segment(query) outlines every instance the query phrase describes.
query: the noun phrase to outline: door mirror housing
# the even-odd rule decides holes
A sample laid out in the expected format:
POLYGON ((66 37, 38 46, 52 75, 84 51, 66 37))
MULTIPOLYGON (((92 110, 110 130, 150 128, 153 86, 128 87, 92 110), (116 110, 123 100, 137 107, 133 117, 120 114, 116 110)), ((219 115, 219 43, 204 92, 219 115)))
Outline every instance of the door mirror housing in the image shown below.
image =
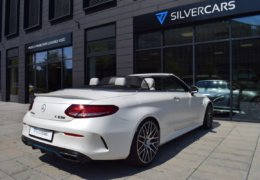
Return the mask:
POLYGON ((190 88, 192 96, 193 95, 199 92, 199 91, 198 87, 194 86, 191 86, 190 88))

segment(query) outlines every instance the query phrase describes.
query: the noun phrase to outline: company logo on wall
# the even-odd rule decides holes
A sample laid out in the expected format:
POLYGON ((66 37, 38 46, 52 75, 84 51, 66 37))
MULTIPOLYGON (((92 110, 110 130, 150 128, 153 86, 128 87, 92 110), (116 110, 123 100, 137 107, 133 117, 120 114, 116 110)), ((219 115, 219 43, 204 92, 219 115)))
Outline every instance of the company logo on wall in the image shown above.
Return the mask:
POLYGON ((189 4, 159 11, 134 17, 134 32, 141 32, 148 31, 154 29, 159 29, 172 27, 177 26, 182 24, 186 24, 205 21, 208 20, 212 20, 220 18, 230 18, 249 15, 250 14, 256 14, 260 12, 260 0, 204 0, 200 2, 192 4, 189 4))
POLYGON ((170 15, 169 21, 174 21, 187 19, 194 18, 200 16, 204 16, 214 14, 221 13, 229 11, 232 11, 236 9, 236 0, 230 0, 232 1, 227 1, 211 4, 207 4, 203 6, 192 7, 192 8, 178 10, 170 12, 166 11, 160 12, 155 14, 157 18, 157 19, 160 23, 162 26, 165 22, 166 18, 167 17, 169 13, 170 15))
POLYGON ((172 21, 184 19, 188 18, 192 18, 200 16, 209 15, 217 13, 221 13, 229 11, 232 11, 236 9, 236 1, 234 0, 231 1, 223 2, 213 4, 209 4, 205 6, 201 6, 195 7, 188 9, 184 9, 179 11, 175 11, 171 13, 171 19, 172 21))
POLYGON ((166 18, 168 14, 168 11, 163 11, 165 12, 162 12, 155 14, 157 18, 161 25, 163 25, 166 18))

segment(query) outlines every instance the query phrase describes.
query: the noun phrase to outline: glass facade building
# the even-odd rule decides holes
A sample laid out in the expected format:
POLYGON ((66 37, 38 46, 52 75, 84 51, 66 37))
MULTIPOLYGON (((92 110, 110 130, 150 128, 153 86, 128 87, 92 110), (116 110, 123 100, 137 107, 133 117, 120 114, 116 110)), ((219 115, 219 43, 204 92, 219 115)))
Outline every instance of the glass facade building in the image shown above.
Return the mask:
POLYGON ((260 15, 256 15, 239 18, 229 19, 207 23, 203 23, 196 25, 179 27, 175 28, 162 30, 146 33, 141 33, 136 35, 136 57, 135 62, 136 72, 140 73, 144 72, 148 73, 155 72, 160 72, 173 73, 179 76, 190 85, 197 85, 202 93, 208 95, 215 104, 216 113, 228 116, 230 115, 240 119, 260 119, 259 107, 260 91, 260 76, 258 69, 260 66, 260 52, 258 51, 260 43, 260 15))
POLYGON ((73 65, 72 58, 72 47, 64 47, 66 48, 53 49, 53 50, 38 52, 29 55, 28 60, 28 66, 29 76, 28 74, 29 80, 28 89, 30 97, 32 97, 34 93, 44 93, 53 91, 65 88, 72 88, 72 69, 73 65))

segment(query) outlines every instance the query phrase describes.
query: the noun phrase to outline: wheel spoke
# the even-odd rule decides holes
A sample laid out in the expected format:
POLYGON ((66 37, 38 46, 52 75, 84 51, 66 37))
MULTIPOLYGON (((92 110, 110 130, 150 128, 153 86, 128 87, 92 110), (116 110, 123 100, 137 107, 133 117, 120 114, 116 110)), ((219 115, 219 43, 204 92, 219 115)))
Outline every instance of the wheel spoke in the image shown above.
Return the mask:
POLYGON ((158 137, 153 137, 149 139, 154 140, 159 139, 159 137, 158 137))
POLYGON ((141 135, 139 135, 139 138, 145 139, 145 137, 141 135))
POLYGON ((143 144, 145 143, 141 140, 138 140, 139 143, 143 144))
POLYGON ((153 154, 157 154, 156 153, 150 146, 149 149, 153 154))
POLYGON ((147 156, 147 161, 150 161, 151 159, 149 152, 149 151, 148 147, 146 150, 147 156))
POLYGON ((143 152, 145 152, 145 148, 143 148, 141 152, 138 154, 142 155, 146 153, 143 152))
POLYGON ((145 145, 143 142, 139 148, 138 147, 138 152, 140 152, 140 151, 145 145))

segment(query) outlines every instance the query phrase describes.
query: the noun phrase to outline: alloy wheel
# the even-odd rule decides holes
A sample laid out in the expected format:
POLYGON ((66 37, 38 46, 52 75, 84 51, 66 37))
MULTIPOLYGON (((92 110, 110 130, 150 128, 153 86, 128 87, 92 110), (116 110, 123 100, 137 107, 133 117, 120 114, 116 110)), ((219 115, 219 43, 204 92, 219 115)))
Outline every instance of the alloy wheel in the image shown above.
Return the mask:
POLYGON ((141 127, 138 133, 137 140, 137 153, 139 158, 141 162, 145 164, 149 164, 155 157, 157 153, 160 141, 160 135, 158 127, 153 121, 146 121, 141 127))

